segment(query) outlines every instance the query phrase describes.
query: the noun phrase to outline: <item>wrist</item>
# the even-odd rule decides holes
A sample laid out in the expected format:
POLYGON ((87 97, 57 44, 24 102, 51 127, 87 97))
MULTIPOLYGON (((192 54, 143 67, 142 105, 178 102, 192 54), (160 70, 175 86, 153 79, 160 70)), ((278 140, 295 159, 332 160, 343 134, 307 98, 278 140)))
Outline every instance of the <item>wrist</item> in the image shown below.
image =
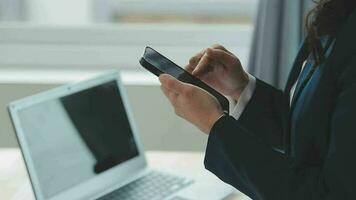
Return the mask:
POLYGON ((216 112, 212 113, 213 114, 209 117, 208 124, 206 131, 203 131, 207 134, 211 133, 210 132, 210 131, 216 122, 222 117, 228 114, 226 113, 225 112, 221 110, 221 111, 216 112))
POLYGON ((231 98, 235 100, 236 101, 238 101, 245 88, 246 88, 250 80, 250 79, 248 74, 244 72, 240 83, 238 88, 235 89, 231 96, 231 98))

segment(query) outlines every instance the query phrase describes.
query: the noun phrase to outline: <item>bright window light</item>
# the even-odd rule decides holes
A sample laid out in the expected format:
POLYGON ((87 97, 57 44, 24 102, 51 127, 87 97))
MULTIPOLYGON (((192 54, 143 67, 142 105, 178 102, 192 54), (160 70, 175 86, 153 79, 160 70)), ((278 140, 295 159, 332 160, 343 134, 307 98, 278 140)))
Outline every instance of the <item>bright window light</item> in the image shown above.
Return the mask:
POLYGON ((132 70, 142 70, 138 62, 145 46, 150 45, 180 65, 185 65, 191 56, 203 49, 217 43, 224 45, 241 59, 243 65, 247 66, 258 0, 121 0, 0 0, 0 69, 33 70, 97 70, 117 68, 132 70))

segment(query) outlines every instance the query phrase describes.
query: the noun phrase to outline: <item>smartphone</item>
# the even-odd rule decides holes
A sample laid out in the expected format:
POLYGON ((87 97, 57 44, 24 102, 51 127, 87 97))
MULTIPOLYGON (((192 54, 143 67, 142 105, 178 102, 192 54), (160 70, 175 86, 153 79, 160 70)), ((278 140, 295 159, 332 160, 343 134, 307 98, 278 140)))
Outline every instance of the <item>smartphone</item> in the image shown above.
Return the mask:
POLYGON ((211 94, 216 97, 222 107, 223 110, 228 113, 229 111, 229 102, 226 97, 221 94, 211 87, 176 64, 152 48, 150 47, 146 47, 144 53, 143 57, 139 61, 142 66, 149 71, 159 77, 162 74, 168 74, 183 82, 191 84, 201 88, 205 90, 211 94))

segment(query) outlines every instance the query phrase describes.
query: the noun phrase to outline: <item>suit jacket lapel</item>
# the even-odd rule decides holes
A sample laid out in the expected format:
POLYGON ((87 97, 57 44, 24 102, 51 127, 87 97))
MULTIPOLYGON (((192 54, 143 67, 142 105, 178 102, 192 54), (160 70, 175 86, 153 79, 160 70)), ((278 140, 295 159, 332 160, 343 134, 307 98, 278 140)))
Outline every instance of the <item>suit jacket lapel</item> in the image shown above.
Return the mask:
MULTIPOLYGON (((306 65, 301 73, 301 75, 297 77, 299 77, 298 83, 294 93, 292 102, 291 107, 291 112, 293 111, 295 104, 298 100, 300 96, 300 93, 306 88, 306 84, 310 84, 308 83, 313 75, 315 67, 315 63, 314 59, 308 59, 307 57, 307 61, 306 65)), ((324 54, 326 59, 327 60, 331 53, 333 48, 333 44, 335 40, 332 38, 326 37, 328 38, 324 38, 322 42, 322 45, 325 50, 324 54)), ((319 67, 319 68, 323 66, 326 63, 322 63, 319 67)))
POLYGON ((309 49, 306 40, 304 40, 303 43, 300 48, 297 56, 293 64, 292 69, 289 75, 286 86, 284 91, 285 93, 286 98, 287 97, 289 103, 290 95, 290 91, 292 87, 297 80, 302 69, 303 62, 306 60, 309 54, 309 49))
MULTIPOLYGON (((286 86, 284 90, 285 105, 283 106, 286 108, 290 108, 289 102, 290 96, 290 91, 293 85, 298 78, 301 70, 302 68, 303 63, 309 54, 308 44, 304 40, 300 48, 292 66, 291 72, 289 73, 289 77, 288 77, 286 86)), ((286 118, 285 129, 286 133, 284 135, 284 140, 285 152, 288 156, 289 155, 291 150, 290 127, 290 122, 291 114, 289 109, 289 112, 286 112, 286 118)))

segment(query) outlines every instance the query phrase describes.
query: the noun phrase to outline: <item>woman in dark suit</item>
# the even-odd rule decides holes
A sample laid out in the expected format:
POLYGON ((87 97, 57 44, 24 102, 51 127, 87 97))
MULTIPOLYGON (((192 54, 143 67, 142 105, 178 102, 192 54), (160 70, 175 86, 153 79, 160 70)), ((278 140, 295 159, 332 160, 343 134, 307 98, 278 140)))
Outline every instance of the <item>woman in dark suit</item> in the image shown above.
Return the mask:
POLYGON ((167 75, 160 76, 162 89, 174 107, 176 114, 188 120, 209 135, 205 161, 205 167, 223 180, 254 199, 269 199, 273 200, 286 199, 356 199, 356 31, 356 0, 319 0, 307 19, 307 26, 308 35, 297 56, 284 91, 281 91, 246 73, 241 66, 238 58, 221 46, 216 45, 201 52, 192 58, 186 69, 203 80, 225 95, 230 97, 232 109, 231 115, 224 114, 217 100, 202 89, 178 81, 167 75))

